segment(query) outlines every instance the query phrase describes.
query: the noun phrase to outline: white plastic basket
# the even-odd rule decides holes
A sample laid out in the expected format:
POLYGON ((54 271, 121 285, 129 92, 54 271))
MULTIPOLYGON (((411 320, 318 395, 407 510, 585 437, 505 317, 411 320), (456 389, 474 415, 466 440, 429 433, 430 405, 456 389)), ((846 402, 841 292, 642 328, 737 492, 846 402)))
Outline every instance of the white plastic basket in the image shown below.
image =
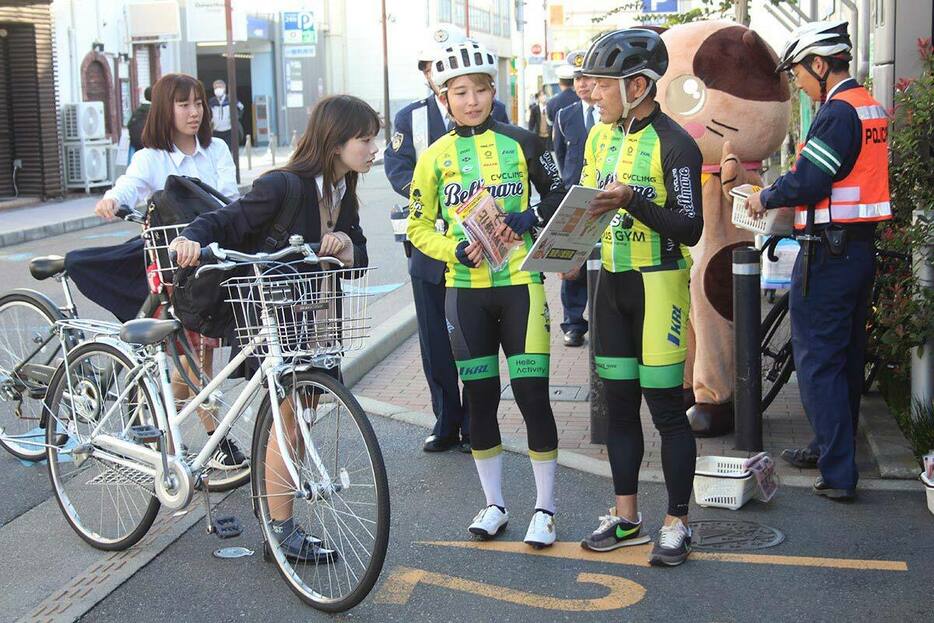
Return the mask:
POLYGON ((718 456, 697 457, 694 481, 694 493, 697 504, 703 507, 714 507, 738 510, 754 496, 757 485, 754 475, 743 467, 744 459, 718 456))
POLYGON ((925 486, 926 491, 927 505, 930 512, 934 515, 934 480, 929 479, 923 472, 920 476, 922 481, 925 486))
POLYGON ((732 213, 732 223, 739 228, 751 231, 758 234, 767 235, 780 235, 789 236, 793 232, 794 222, 794 208, 784 208, 769 209, 761 219, 753 219, 746 213, 746 198, 753 192, 760 189, 747 184, 736 188, 730 192, 733 198, 732 213))

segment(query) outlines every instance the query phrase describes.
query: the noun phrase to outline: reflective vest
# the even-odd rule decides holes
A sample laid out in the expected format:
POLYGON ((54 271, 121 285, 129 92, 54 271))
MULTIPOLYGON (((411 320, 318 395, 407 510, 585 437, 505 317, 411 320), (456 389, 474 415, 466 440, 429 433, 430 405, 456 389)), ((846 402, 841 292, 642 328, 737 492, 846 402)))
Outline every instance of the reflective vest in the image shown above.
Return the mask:
MULTIPOLYGON (((833 182, 830 197, 822 199, 815 206, 814 224, 839 223, 866 223, 892 219, 889 188, 888 161, 888 116, 885 110, 862 86, 835 93, 831 99, 844 101, 854 107, 861 122, 861 150, 851 172, 843 179, 833 182)), ((807 222, 807 206, 797 206, 795 214, 795 229, 804 230, 807 222)))

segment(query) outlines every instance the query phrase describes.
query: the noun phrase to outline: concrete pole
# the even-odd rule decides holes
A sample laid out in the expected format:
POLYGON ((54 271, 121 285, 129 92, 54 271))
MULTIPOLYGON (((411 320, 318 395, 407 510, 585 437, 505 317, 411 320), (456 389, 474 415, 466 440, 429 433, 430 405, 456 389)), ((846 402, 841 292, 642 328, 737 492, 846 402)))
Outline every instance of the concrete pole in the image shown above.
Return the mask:
POLYGON ((748 0, 736 0, 735 5, 735 19, 737 23, 748 27, 750 23, 748 0))
POLYGON ((231 126, 230 134, 231 140, 231 153, 235 166, 237 184, 241 182, 239 159, 239 124, 235 56, 232 32, 232 11, 231 0, 225 0, 226 36, 227 68, 227 79, 231 126))
POLYGON ((387 147, 390 143, 392 121, 390 115, 389 83, 388 52, 387 17, 386 0, 381 0, 382 18, 383 71, 384 120, 384 130, 385 144, 387 147))
MULTIPOLYGON (((928 343, 911 349, 911 387, 913 402, 928 408, 934 407, 934 344, 928 343)), ((914 249, 913 254, 914 270, 918 276, 919 284, 922 288, 929 289, 934 288, 934 239, 929 238, 925 244, 920 245, 914 249)), ((931 223, 934 219, 934 211, 918 209, 913 212, 914 223, 923 222, 931 223)))

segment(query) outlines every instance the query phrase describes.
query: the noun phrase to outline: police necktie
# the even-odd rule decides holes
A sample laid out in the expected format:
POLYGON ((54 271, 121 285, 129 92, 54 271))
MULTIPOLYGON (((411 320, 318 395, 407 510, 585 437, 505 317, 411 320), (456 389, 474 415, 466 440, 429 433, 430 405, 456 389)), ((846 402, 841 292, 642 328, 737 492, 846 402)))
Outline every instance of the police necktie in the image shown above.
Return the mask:
POLYGON ((585 129, 589 132, 594 125, 594 119, 593 114, 594 110, 594 106, 590 105, 587 109, 586 117, 585 122, 585 129))

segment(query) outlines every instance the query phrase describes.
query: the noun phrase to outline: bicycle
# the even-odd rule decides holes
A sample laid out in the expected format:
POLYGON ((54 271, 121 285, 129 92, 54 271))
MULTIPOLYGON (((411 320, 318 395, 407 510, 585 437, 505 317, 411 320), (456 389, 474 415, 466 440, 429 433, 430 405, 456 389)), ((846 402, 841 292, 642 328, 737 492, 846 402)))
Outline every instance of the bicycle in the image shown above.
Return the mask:
MULTIPOLYGON (((36 280, 54 279, 61 284, 65 305, 59 306, 46 295, 32 289, 16 289, 0 297, 0 446, 21 460, 36 462, 46 457, 45 430, 47 416, 42 409, 42 402, 54 373, 65 353, 79 344, 88 334, 105 328, 109 324, 97 321, 82 322, 72 295, 64 258, 60 256, 45 256, 32 259, 28 268, 36 280)), ((171 265, 160 261, 167 246, 165 239, 181 226, 147 228, 146 216, 124 205, 116 212, 119 218, 143 226, 145 256, 154 260, 147 274, 150 279, 150 291, 137 316, 169 318, 171 306, 167 292, 159 280, 171 282, 171 265)), ((183 333, 168 346, 168 351, 181 380, 196 394, 208 381, 197 363, 202 359, 196 356, 187 336, 183 333), (188 362, 194 381, 181 364, 182 356, 188 362)), ((249 479, 249 469, 218 469, 210 485, 212 491, 226 491, 244 485, 249 479)))
MULTIPOLYGON (((762 393, 761 412, 765 412, 786 383, 795 369, 791 336, 791 323, 789 311, 790 291, 778 298, 762 322, 760 351, 762 359, 762 393)), ((867 347, 864 381, 862 390, 864 394, 869 392, 880 368, 885 363, 867 347)), ((867 344, 871 344, 874 329, 873 314, 880 304, 880 287, 878 281, 873 284, 871 297, 870 312, 867 323, 867 344)), ((876 249, 876 258, 881 260, 876 267, 877 274, 887 266, 887 261, 910 261, 909 257, 904 254, 876 249)), ((775 261, 773 256, 774 246, 773 239, 777 242, 777 238, 770 238, 763 250, 768 249, 769 257, 775 261)))
MULTIPOLYGON (((138 542, 151 526, 161 505, 175 511, 187 507, 206 476, 205 462, 255 394, 265 393, 254 425, 251 462, 253 507, 263 535, 264 559, 274 562, 280 575, 306 604, 331 613, 352 608, 370 592, 381 571, 388 543, 390 513, 388 483, 379 444, 363 409, 343 384, 326 370, 335 370, 345 352, 361 347, 367 328, 365 287, 347 293, 339 287, 344 279, 366 280, 369 269, 342 268, 302 272, 299 265, 340 261, 320 257, 298 237, 291 238, 289 247, 275 253, 244 254, 209 245, 202 253, 202 259, 216 258, 220 263, 202 266, 199 271, 252 267, 252 275, 229 277, 224 283, 228 303, 234 306, 236 333, 241 350, 179 413, 168 383, 165 345, 182 330, 177 320, 138 319, 122 325, 119 340, 105 335, 75 347, 55 372, 45 403, 56 424, 46 427, 50 478, 61 510, 76 533, 89 544, 103 550, 123 550, 138 542), (194 458, 183 451, 185 442, 180 424, 211 397, 218 386, 253 355, 261 362, 201 450, 194 458), (297 533, 302 547, 297 557, 285 545, 297 533), (82 385, 94 388, 91 400, 75 389, 82 385), (290 535, 275 532, 285 524, 294 527, 290 535), (298 253, 301 260, 281 263, 282 258, 298 253), (303 555, 307 543, 314 558, 303 555)), ((223 527, 213 525, 207 487, 203 486, 209 531, 223 527)))

